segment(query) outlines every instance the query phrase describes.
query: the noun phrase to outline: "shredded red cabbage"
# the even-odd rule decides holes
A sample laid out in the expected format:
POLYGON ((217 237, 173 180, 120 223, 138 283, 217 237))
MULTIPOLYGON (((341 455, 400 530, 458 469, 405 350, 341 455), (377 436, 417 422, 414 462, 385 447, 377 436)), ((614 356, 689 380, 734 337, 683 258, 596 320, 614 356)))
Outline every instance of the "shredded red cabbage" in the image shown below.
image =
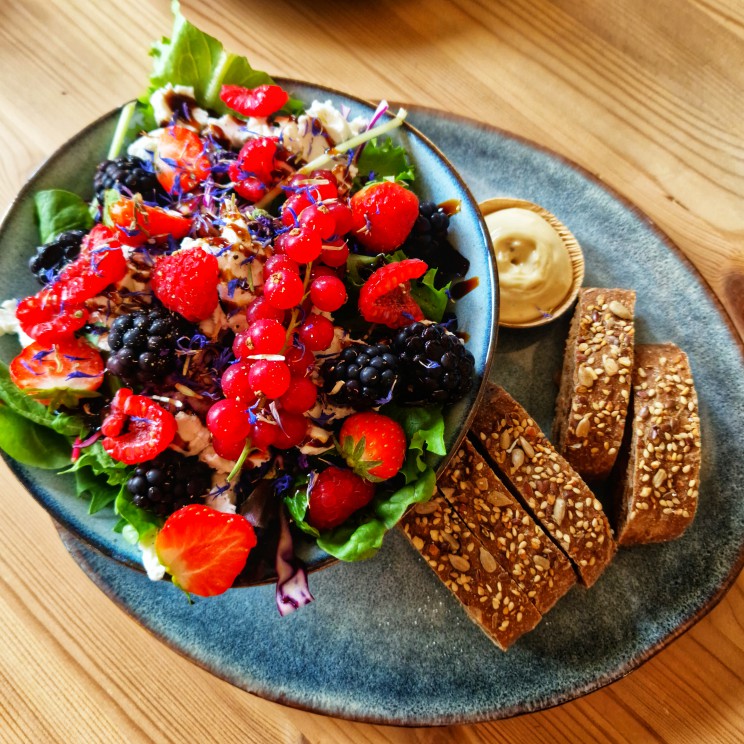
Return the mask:
POLYGON ((304 566, 294 554, 293 543, 285 508, 281 508, 279 513, 281 527, 276 556, 276 572, 278 577, 276 587, 276 602, 278 610, 281 616, 285 616, 306 605, 314 600, 308 586, 307 574, 304 566))

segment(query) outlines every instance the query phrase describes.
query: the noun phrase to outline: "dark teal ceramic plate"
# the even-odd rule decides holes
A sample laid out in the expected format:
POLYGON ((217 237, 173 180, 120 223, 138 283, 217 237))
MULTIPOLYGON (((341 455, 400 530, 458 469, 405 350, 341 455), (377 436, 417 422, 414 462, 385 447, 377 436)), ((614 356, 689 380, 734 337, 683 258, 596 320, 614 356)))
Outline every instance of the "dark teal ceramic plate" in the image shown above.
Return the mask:
MULTIPOLYGON (((741 384, 743 350, 720 306, 694 269, 640 211, 573 164, 530 143, 484 125, 417 108, 411 118, 451 159, 478 199, 506 194, 540 203, 571 228, 585 250, 587 285, 632 287, 638 291, 639 342, 674 340, 689 353, 699 392, 704 449, 699 516, 684 537, 674 543, 621 550, 606 573, 590 591, 576 586, 545 618, 539 626, 504 655, 472 623, 401 534, 393 532, 376 558, 363 564, 335 565, 310 577, 316 602, 288 618, 278 618, 271 587, 244 589, 189 606, 175 587, 155 583, 66 537, 65 542, 87 573, 113 600, 166 643, 216 675, 259 696, 294 706, 349 719, 404 725, 430 725, 483 721, 543 709, 586 694, 629 673, 687 629, 719 601, 742 567, 744 539, 744 388, 741 384)), ((533 412, 541 426, 549 431, 567 319, 528 332, 502 331, 492 374, 533 412)))
MULTIPOLYGON (((391 137, 406 148, 416 168, 416 191, 424 199, 438 203, 453 199, 460 200, 461 210, 451 221, 450 238, 452 243, 470 262, 470 276, 478 278, 478 285, 458 301, 456 308, 460 330, 467 334, 467 346, 474 356, 477 381, 468 395, 445 413, 445 438, 449 453, 455 450, 467 430, 480 394, 481 384, 488 373, 496 340, 498 309, 498 290, 490 239, 476 202, 458 174, 432 143, 407 124, 391 133, 391 137)), ((39 190, 49 188, 64 188, 88 198, 92 195, 92 177, 97 164, 105 158, 118 118, 117 110, 90 125, 67 143, 45 163, 26 185, 9 210, 0 228, 0 299, 24 297, 39 290, 29 271, 22 270, 39 241, 34 218, 33 194, 39 190)), ((112 509, 103 510, 93 517, 87 514, 87 503, 75 497, 73 477, 25 467, 6 457, 7 463, 28 490, 60 524, 98 550, 122 563, 142 570, 139 550, 112 530, 117 521, 112 509)), ((360 115, 370 118, 375 109, 367 103, 328 89, 287 80, 282 83, 299 98, 306 101, 332 99, 337 106, 347 105, 353 117, 360 115)), ((249 585, 274 580, 274 547, 270 537, 252 552, 248 564, 236 584, 249 585)), ((312 571, 333 560, 300 532, 296 541, 297 551, 312 571)), ((0 358, 9 361, 19 350, 15 336, 0 337, 0 358)), ((431 465, 443 467, 447 458, 440 458, 431 465)))

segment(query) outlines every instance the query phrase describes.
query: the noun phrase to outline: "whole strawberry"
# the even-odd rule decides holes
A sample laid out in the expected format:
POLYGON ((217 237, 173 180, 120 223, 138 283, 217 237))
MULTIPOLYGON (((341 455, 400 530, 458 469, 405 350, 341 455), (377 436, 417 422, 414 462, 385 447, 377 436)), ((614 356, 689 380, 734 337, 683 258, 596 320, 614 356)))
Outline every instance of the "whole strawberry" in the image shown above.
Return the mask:
POLYGON ((345 420, 339 435, 339 445, 341 454, 355 473, 372 482, 387 480, 397 474, 403 466, 407 448, 407 441, 402 427, 394 420, 384 415, 374 412, 364 412, 354 414, 345 420))
POLYGON ((371 184, 355 194, 350 201, 353 216, 352 235, 371 253, 390 253, 400 247, 408 236, 419 215, 419 201, 416 195, 401 184, 392 180, 371 184))
POLYGON ((152 290, 165 307, 180 314, 189 321, 196 322, 208 318, 217 307, 218 297, 219 266, 216 257, 197 247, 177 251, 170 255, 158 257, 152 277, 152 290))
POLYGON ((321 531, 331 529, 341 524, 355 512, 368 504, 374 496, 375 488, 373 484, 349 470, 333 466, 329 467, 319 473, 309 495, 307 522, 321 531))
POLYGON ((240 515, 224 513, 203 505, 194 504, 183 507, 170 516, 156 537, 155 548, 159 560, 171 575, 175 584, 186 592, 202 596, 212 596, 223 593, 230 588, 238 575, 244 568, 250 551, 256 544, 256 536, 250 523, 240 515))

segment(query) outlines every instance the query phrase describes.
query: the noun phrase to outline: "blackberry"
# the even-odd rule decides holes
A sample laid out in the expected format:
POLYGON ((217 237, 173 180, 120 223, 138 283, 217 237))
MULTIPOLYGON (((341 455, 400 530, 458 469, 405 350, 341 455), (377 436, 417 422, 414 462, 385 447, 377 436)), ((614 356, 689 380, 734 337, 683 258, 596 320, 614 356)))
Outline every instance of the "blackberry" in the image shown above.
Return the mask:
POLYGON ((53 240, 37 248, 36 253, 29 261, 29 268, 36 277, 40 284, 45 285, 53 281, 65 266, 77 258, 80 252, 83 239, 87 233, 83 230, 71 230, 61 234, 53 240))
POLYGON ((402 247, 407 256, 424 260, 430 267, 439 269, 435 278, 435 285, 440 288, 453 278, 466 276, 469 268, 469 261, 448 242, 449 217, 443 208, 431 202, 422 202, 419 206, 419 215, 406 241, 402 247))
POLYGON ((165 192, 159 183, 155 174, 145 161, 136 157, 120 157, 113 160, 107 160, 98 165, 94 178, 94 188, 95 194, 100 203, 103 203, 106 190, 119 187, 123 187, 133 193, 140 193, 145 201, 157 201, 159 197, 165 197, 165 192))
POLYGON ((339 355, 326 361, 321 370, 324 382, 324 389, 331 401, 341 405, 346 405, 358 409, 365 409, 379 404, 390 397, 391 391, 398 378, 398 361, 388 345, 381 343, 373 346, 365 345, 354 345, 347 348, 339 355))
POLYGON ((474 359, 458 337, 451 333, 442 325, 417 322, 402 329, 394 338, 393 348, 399 359, 401 377, 396 396, 402 403, 409 405, 451 404, 462 398, 473 387, 474 359))
POLYGON ((185 333, 184 324, 171 313, 161 306, 157 306, 151 309, 136 311, 116 318, 109 329, 108 342, 111 352, 106 364, 107 370, 128 383, 141 383, 164 377, 175 369, 176 359, 176 343, 179 337, 185 333))
POLYGON ((187 457, 173 450, 167 449, 155 458, 137 466, 127 483, 127 488, 132 495, 132 499, 135 505, 161 516, 166 516, 188 504, 200 502, 211 487, 211 471, 208 465, 195 457, 187 457))

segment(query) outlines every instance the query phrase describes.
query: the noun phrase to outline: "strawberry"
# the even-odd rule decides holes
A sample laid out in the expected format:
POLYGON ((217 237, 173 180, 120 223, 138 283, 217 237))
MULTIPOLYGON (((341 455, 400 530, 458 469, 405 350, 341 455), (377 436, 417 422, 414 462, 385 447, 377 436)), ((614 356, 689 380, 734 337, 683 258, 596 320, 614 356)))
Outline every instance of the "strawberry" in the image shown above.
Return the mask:
POLYGON ((100 224, 95 226, 83 241, 79 256, 64 268, 56 283, 61 287, 62 297, 65 303, 80 304, 100 294, 106 287, 123 279, 127 272, 127 265, 116 231, 112 228, 100 224))
POLYGON ((353 195, 350 203, 353 217, 352 231, 357 240, 371 253, 384 253, 391 252, 400 247, 408 236, 419 215, 419 201, 416 195, 401 184, 393 180, 370 184, 353 195))
POLYGON ((339 450, 349 466, 359 475, 372 482, 384 481, 396 475, 403 465, 406 456, 407 444, 405 434, 401 426, 391 418, 376 412, 355 413, 344 421, 339 436, 339 450))
POLYGON ((194 131, 185 127, 175 125, 163 129, 160 134, 154 160, 154 166, 158 181, 169 194, 179 195, 192 190, 211 174, 211 164, 205 153, 205 144, 194 131))
MULTIPOLYGON (((83 339, 66 338, 51 348, 36 342, 26 347, 9 365, 9 374, 16 386, 25 391, 50 391, 65 390, 76 391, 96 391, 103 382, 104 365, 100 353, 83 339)), ((51 398, 36 398, 45 405, 51 398)))
POLYGON ((208 318, 218 305, 219 264, 216 257, 206 252, 201 248, 197 247, 178 251, 170 255, 158 257, 152 275, 151 286, 158 299, 169 309, 179 313, 189 321, 196 322, 208 318))
POLYGON ((356 511, 367 505, 373 498, 375 491, 374 485, 351 471, 331 465, 319 473, 310 491, 307 516, 307 522, 319 530, 329 530, 341 524, 356 511))
POLYGON ((267 117, 281 109, 288 102, 289 94, 277 85, 261 85, 251 89, 235 85, 223 85, 220 92, 220 99, 231 109, 244 116, 259 117, 267 117))
POLYGON ((192 225, 192 220, 176 211, 145 205, 139 197, 133 199, 122 197, 108 206, 108 216, 118 230, 121 242, 129 246, 136 246, 144 244, 151 238, 162 239, 171 236, 179 241, 188 234, 192 225))
POLYGON ((381 323, 391 328, 400 328, 424 318, 423 312, 411 295, 409 280, 423 276, 428 268, 427 264, 419 259, 405 259, 405 260, 388 264, 376 270, 362 287, 360 291, 358 307, 365 320, 371 323, 381 323))
POLYGON ((111 403, 109 415, 104 419, 101 429, 104 437, 102 444, 107 453, 114 459, 129 465, 140 463, 152 459, 165 450, 172 441, 177 431, 177 425, 174 417, 149 397, 141 395, 134 395, 130 389, 121 388, 116 393, 111 403))
POLYGON ((156 536, 155 549, 159 560, 171 575, 174 584, 185 592, 206 597, 221 594, 230 588, 244 567, 251 549, 256 545, 257 540, 252 525, 241 515, 223 513, 203 505, 192 504, 179 509, 170 516, 156 536))
POLYGON ((16 317, 22 330, 29 336, 42 345, 48 347, 63 339, 70 339, 74 333, 86 324, 88 319, 88 312, 83 306, 65 302, 62 296, 62 285, 54 284, 46 287, 36 294, 20 301, 16 310, 16 317))

